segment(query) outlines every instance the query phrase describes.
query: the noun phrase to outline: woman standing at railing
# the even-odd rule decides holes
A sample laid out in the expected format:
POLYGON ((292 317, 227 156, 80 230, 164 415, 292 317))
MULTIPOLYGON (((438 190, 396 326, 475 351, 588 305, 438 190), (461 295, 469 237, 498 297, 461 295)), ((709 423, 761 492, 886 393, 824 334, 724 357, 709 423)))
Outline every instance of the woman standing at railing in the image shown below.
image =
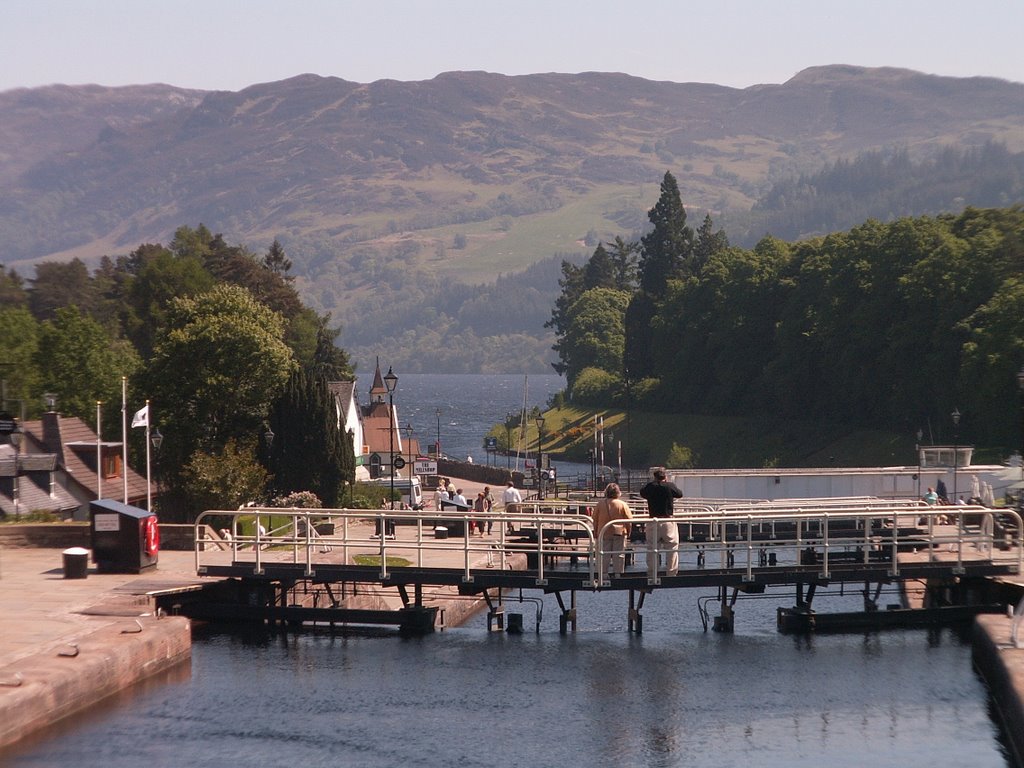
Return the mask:
POLYGON ((594 535, 601 535, 600 547, 610 562, 613 573, 617 578, 623 576, 625 541, 630 531, 631 524, 627 522, 614 523, 605 528, 607 524, 614 520, 622 520, 631 518, 632 514, 628 505, 620 499, 621 493, 619 486, 615 483, 611 483, 606 486, 604 497, 596 506, 593 515, 594 535))

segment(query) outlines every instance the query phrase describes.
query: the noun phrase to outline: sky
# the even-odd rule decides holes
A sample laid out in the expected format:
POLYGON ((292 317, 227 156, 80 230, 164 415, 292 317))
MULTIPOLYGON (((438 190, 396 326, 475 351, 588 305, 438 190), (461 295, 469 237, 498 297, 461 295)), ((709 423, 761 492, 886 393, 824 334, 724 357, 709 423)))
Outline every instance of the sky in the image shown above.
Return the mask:
POLYGON ((249 85, 311 73, 365 83, 381 79, 426 80, 446 71, 479 70, 514 75, 547 72, 621 72, 653 80, 712 83, 735 87, 784 82, 805 67, 833 64, 900 67, 946 76, 992 76, 1024 83, 1023 0, 703 0, 401 0, 1 0, 0 9, 0 91, 55 83, 117 85, 160 83, 189 88, 237 91, 249 85))

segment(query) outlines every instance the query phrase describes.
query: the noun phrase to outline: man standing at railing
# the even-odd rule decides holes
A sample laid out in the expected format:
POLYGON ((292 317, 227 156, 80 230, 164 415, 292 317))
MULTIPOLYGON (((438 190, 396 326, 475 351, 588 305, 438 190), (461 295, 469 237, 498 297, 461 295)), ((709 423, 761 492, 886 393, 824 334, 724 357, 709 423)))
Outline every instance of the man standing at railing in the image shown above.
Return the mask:
MULTIPOLYGON (((679 536, 677 523, 673 521, 667 522, 650 522, 645 525, 648 550, 647 556, 648 576, 651 580, 656 578, 659 564, 658 548, 662 548, 667 554, 666 574, 670 576, 676 575, 678 568, 678 556, 679 536)), ((652 472, 652 479, 640 491, 640 495, 647 501, 648 513, 652 518, 671 518, 673 514, 673 499, 682 497, 682 492, 676 485, 667 481, 664 469, 656 467, 652 472)))

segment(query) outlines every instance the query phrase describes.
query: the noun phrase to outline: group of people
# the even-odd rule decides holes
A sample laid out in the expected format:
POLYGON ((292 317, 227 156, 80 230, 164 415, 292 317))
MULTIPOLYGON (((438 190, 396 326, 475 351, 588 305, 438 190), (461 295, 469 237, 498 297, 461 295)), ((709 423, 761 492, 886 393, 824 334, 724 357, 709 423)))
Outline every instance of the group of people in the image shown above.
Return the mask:
MULTIPOLYGON (((472 509, 474 513, 479 513, 480 517, 469 521, 470 533, 481 536, 493 534, 494 517, 489 514, 494 510, 495 499, 489 486, 486 486, 478 493, 471 506, 463 493, 463 489, 455 487, 449 479, 441 477, 434 495, 434 505, 437 510, 443 510, 448 505, 462 511, 472 509)), ((502 494, 502 510, 508 513, 514 513, 522 500, 521 494, 512 481, 508 481, 505 489, 502 494)), ((512 521, 506 521, 506 532, 514 532, 514 527, 512 521)))
MULTIPOLYGON (((651 480, 640 491, 640 496, 646 500, 649 516, 659 521, 645 524, 647 551, 647 569, 649 578, 656 578, 660 563, 660 552, 666 552, 666 574, 673 577, 678 571, 678 556, 679 539, 678 524, 672 520, 674 499, 682 497, 682 491, 673 483, 669 482, 663 469, 655 468, 651 480)), ((625 559, 625 543, 631 532, 632 513, 629 506, 621 498, 621 489, 614 481, 606 486, 604 496, 595 507, 592 518, 595 531, 601 533, 601 549, 607 553, 612 573, 617 577, 623 574, 625 559)))
MULTIPOLYGON (((666 555, 666 575, 673 576, 678 572, 679 556, 679 536, 678 525, 672 518, 674 500, 682 497, 682 491, 673 483, 669 482, 664 469, 654 468, 652 478, 638 493, 646 500, 648 515, 658 521, 644 524, 647 549, 647 569, 649 578, 656 578, 662 552, 666 555)), ((601 548, 608 556, 608 566, 616 577, 623 575, 625 561, 625 544, 631 533, 633 515, 628 504, 623 500, 620 486, 613 482, 606 486, 603 497, 594 508, 592 519, 594 530, 601 533, 601 548)), ((463 494, 463 489, 454 487, 449 479, 440 478, 434 498, 435 509, 442 510, 447 503, 461 510, 472 510, 481 516, 470 521, 470 533, 482 536, 492 534, 494 518, 490 513, 494 510, 495 500, 488 485, 480 491, 471 506, 463 494)), ((524 499, 512 481, 508 482, 502 494, 502 511, 513 515, 524 499)), ((507 532, 514 532, 513 521, 505 520, 507 532)))

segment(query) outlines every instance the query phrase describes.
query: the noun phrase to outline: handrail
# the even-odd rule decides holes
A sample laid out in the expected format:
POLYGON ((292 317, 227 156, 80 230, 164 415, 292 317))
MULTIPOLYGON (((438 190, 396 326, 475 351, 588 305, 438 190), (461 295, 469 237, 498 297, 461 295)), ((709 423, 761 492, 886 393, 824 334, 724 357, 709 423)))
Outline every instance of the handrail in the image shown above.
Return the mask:
MULTIPOLYGON (((536 557, 536 582, 545 585, 552 558, 586 559, 589 587, 607 586, 607 552, 602 543, 607 526, 596 532, 586 511, 573 512, 589 505, 539 501, 519 503, 514 511, 444 511, 248 508, 240 510, 203 512, 195 523, 195 560, 197 572, 203 574, 205 561, 221 558, 225 540, 208 535, 211 518, 230 518, 225 533, 232 563, 252 563, 253 574, 262 575, 268 562, 302 565, 307 576, 328 563, 349 564, 354 553, 379 555, 379 578, 383 581, 390 577, 389 555, 407 554, 417 568, 458 566, 469 583, 484 557, 492 560, 497 550, 503 569, 509 554, 523 553, 536 557), (498 535, 481 539, 470 535, 470 522, 491 521, 498 535), (461 523, 462 535, 444 539, 435 538, 434 527, 461 523), (395 539, 386 534, 390 523, 403 524, 407 532, 395 539), (290 521, 267 533, 269 518, 285 517, 290 521), (333 522, 332 532, 317 531, 317 523, 333 522), (514 536, 505 530, 509 523, 518 529, 514 536)), ((707 554, 718 554, 723 569, 742 568, 744 580, 755 580, 754 568, 763 567, 770 551, 773 562, 816 567, 822 578, 830 578, 835 563, 842 559, 867 565, 884 550, 890 576, 899 576, 899 553, 906 548, 926 549, 930 561, 949 559, 953 573, 964 573, 965 556, 971 546, 995 560, 994 518, 998 515, 1013 522, 1016 530, 1009 547, 1017 574, 1024 573, 1024 526, 1017 511, 968 505, 940 507, 887 501, 865 502, 852 506, 828 503, 763 507, 757 504, 725 509, 688 505, 669 518, 653 518, 639 511, 627 521, 634 525, 672 520, 689 536, 681 537, 680 555, 698 553, 697 565, 681 562, 681 568, 704 568, 707 554), (966 516, 980 516, 981 525, 966 525, 966 516), (702 530, 699 541, 693 531, 702 530)), ((652 556, 667 551, 655 546, 652 556)), ((650 583, 661 583, 656 574, 650 583)), ((608 526, 628 520, 609 521, 608 526)))

